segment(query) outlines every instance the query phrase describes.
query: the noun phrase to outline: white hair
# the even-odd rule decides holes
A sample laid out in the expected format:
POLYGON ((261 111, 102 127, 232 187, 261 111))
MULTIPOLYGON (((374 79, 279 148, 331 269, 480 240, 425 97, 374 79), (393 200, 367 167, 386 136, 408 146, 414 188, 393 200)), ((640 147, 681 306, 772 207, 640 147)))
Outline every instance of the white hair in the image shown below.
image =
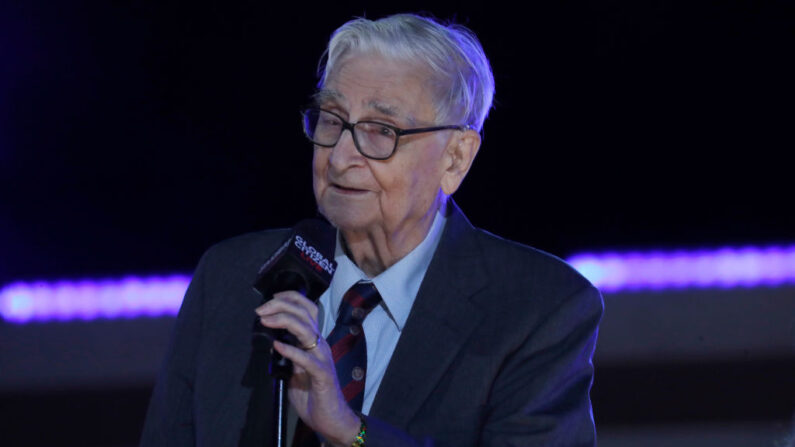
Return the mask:
POLYGON ((494 90, 494 80, 490 65, 480 43, 474 33, 462 25, 452 24, 446 26, 432 19, 411 14, 397 14, 374 21, 358 18, 345 23, 334 32, 321 60, 319 70, 320 80, 317 86, 322 89, 330 74, 349 54, 373 52, 392 59, 416 62, 427 66, 431 75, 430 82, 436 92, 434 100, 437 124, 465 124, 476 130, 480 131, 492 105, 494 90))

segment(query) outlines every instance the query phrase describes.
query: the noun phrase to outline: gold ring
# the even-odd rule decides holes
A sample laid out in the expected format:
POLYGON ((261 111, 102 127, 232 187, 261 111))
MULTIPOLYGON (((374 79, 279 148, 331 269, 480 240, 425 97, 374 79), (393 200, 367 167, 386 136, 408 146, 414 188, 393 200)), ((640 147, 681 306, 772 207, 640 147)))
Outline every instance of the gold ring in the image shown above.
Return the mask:
POLYGON ((317 347, 320 336, 319 334, 316 334, 316 338, 314 342, 310 345, 308 346, 304 346, 300 349, 304 349, 302 350, 307 351, 317 347))

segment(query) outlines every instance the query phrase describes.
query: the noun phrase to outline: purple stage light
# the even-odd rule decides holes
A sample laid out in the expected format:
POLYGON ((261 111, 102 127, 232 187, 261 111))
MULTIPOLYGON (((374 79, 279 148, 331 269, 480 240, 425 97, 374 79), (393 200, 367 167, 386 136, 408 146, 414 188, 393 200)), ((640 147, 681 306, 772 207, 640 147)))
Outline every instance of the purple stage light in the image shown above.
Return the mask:
POLYGON ((767 286, 776 286, 790 283, 795 285, 795 246, 758 248, 754 247, 724 248, 713 250, 688 251, 581 254, 572 257, 567 261, 604 292, 693 288, 721 288, 767 286))
POLYGON ((173 275, 165 277, 151 277, 147 278, 127 277, 117 280, 86 280, 53 282, 13 283, 0 289, 0 314, 4 320, 16 323, 75 320, 81 320, 147 317, 176 315, 190 278, 184 275, 173 275))
MULTIPOLYGON (((760 248, 750 247, 694 251, 645 252, 589 254, 581 254, 572 257, 567 261, 604 292, 693 288, 717 288, 771 286, 795 284, 795 245, 787 247, 760 248)), ((0 289, 0 315, 5 320, 14 323, 147 317, 176 315, 189 281, 187 275, 141 278, 132 276, 116 280, 84 280, 51 282, 12 283, 0 289)))

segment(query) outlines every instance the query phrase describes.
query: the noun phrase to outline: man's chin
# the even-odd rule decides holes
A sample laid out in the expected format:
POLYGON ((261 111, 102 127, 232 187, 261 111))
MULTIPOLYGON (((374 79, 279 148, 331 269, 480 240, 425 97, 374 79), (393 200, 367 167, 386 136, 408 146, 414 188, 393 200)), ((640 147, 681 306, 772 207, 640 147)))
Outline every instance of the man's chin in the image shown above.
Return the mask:
POLYGON ((327 207, 319 206, 318 211, 335 227, 344 233, 345 232, 365 231, 373 226, 373 220, 371 216, 365 216, 353 210, 349 210, 337 207, 327 207))

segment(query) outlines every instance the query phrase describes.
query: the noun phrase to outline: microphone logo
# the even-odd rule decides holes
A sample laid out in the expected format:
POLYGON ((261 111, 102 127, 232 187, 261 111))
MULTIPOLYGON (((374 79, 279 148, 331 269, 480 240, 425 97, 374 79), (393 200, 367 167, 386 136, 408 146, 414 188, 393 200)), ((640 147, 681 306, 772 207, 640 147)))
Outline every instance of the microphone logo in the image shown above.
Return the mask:
POLYGON ((325 258, 322 254, 311 245, 307 244, 305 240, 299 235, 295 235, 294 246, 300 250, 300 255, 303 260, 308 261, 317 271, 325 271, 329 274, 333 276, 335 269, 334 263, 325 258))

